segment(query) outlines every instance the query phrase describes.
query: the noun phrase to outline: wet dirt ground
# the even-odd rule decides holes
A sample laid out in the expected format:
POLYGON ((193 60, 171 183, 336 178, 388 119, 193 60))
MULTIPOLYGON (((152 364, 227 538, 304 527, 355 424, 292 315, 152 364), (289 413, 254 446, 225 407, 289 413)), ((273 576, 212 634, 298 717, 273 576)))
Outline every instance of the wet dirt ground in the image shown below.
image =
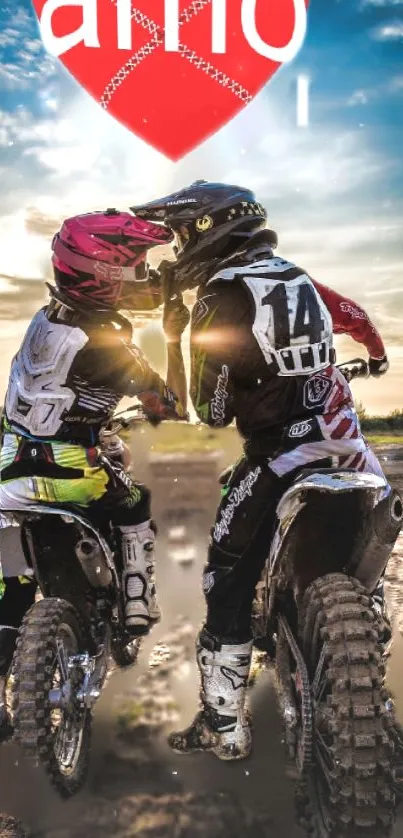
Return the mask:
MULTIPOLYGON (((175 756, 164 743, 164 731, 189 722, 197 707, 197 676, 193 655, 194 638, 203 616, 201 573, 205 557, 211 514, 211 509, 206 515, 188 521, 188 536, 195 548, 196 560, 185 568, 171 558, 166 526, 161 522, 156 558, 158 569, 159 596, 163 611, 163 621, 145 642, 136 669, 112 675, 96 708, 90 774, 86 788, 73 800, 62 803, 50 789, 41 769, 27 764, 15 746, 5 745, 0 750, 0 811, 22 820, 30 834, 38 838, 89 838, 100 836, 167 838, 183 836, 266 838, 285 834, 290 838, 302 838, 304 834, 295 824, 292 783, 286 776, 281 727, 271 672, 263 673, 251 691, 254 728, 254 749, 250 760, 231 764, 221 763, 210 755, 175 756), (142 719, 119 727, 119 717, 127 699, 141 703, 150 694, 155 701, 142 719), (178 832, 179 812, 187 812, 188 828, 178 832)), ((401 676, 403 661, 403 616, 401 626, 396 619, 395 640, 389 668, 389 683, 395 695, 399 718, 403 723, 403 692, 401 676)), ((403 536, 390 564, 388 595, 393 613, 403 615, 403 536)), ((398 819, 393 838, 403 835, 403 812, 398 819)), ((164 499, 156 497, 157 506, 162 512, 164 499)), ((0 820, 0 836, 15 837, 5 829, 2 833, 0 820)))
MULTIPOLYGON (((271 679, 263 675, 254 691, 253 702, 256 737, 253 758, 244 763, 224 765, 211 756, 197 755, 185 758, 174 755, 165 744, 163 736, 154 736, 154 752, 143 757, 143 771, 129 762, 138 760, 138 753, 131 740, 127 749, 122 739, 116 740, 116 717, 126 695, 131 698, 141 675, 147 671, 147 660, 154 646, 176 638, 182 651, 183 642, 175 626, 178 616, 183 615, 187 622, 186 653, 177 661, 166 689, 178 704, 179 716, 175 713, 167 730, 190 720, 197 707, 197 675, 193 657, 194 638, 203 614, 200 578, 205 552, 205 544, 199 535, 196 540, 197 559, 191 567, 183 568, 167 558, 168 546, 161 537, 157 553, 159 589, 164 619, 144 645, 137 668, 127 673, 116 672, 112 675, 96 708, 90 776, 86 790, 69 803, 61 802, 50 789, 40 769, 28 765, 15 746, 5 745, 0 750, 0 810, 21 819, 36 834, 58 837, 59 829, 75 826, 76 831, 93 798, 103 795, 111 799, 113 807, 119 808, 119 798, 135 794, 173 794, 184 791, 209 794, 230 792, 253 810, 256 806, 263 809, 268 819, 264 835, 277 835, 277 829, 286 830, 290 838, 295 838, 303 834, 294 827, 292 789, 284 777, 281 731, 271 679), (113 757, 117 754, 128 759, 126 766, 113 757)), ((214 837, 217 833, 209 831, 207 823, 204 835, 214 837)), ((150 692, 155 693, 155 682, 151 681, 150 692)), ((69 838, 77 833, 68 831, 69 838)))

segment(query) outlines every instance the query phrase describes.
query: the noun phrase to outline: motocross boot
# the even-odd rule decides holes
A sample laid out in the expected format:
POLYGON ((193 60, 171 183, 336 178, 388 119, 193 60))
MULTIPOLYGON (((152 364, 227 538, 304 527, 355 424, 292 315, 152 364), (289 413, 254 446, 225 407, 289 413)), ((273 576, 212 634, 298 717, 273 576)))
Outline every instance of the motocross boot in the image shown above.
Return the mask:
POLYGON ((251 751, 252 740, 249 714, 245 709, 247 687, 251 661, 252 641, 241 644, 222 644, 203 628, 197 640, 197 661, 201 676, 201 709, 189 727, 182 731, 172 733, 168 738, 169 746, 178 753, 191 753, 197 751, 210 751, 222 760, 233 760, 247 758, 251 751))
POLYGON ((6 691, 7 679, 11 665, 17 639, 18 635, 18 629, 7 626, 0 626, 0 744, 11 737, 13 732, 6 703, 6 691))
POLYGON ((153 624, 161 620, 161 613, 156 600, 156 593, 154 577, 154 557, 155 533, 150 520, 138 525, 119 527, 122 537, 123 579, 123 585, 125 604, 125 626, 129 633, 135 636, 147 634, 153 624))

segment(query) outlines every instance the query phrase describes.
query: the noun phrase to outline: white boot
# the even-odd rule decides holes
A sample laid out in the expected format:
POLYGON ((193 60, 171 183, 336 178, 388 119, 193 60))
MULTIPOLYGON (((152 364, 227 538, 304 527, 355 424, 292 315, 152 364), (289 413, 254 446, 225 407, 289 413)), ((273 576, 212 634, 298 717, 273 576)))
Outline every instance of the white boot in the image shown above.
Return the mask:
POLYGON ((151 624, 160 621, 161 613, 157 603, 154 576, 154 554, 155 536, 150 520, 138 525, 119 527, 122 537, 123 579, 123 589, 125 601, 125 621, 126 627, 132 634, 144 634, 148 632, 151 624))
POLYGON ((179 753, 190 753, 200 750, 210 751, 223 760, 243 759, 250 755, 252 743, 251 726, 248 712, 245 707, 248 679, 251 661, 252 641, 242 644, 223 644, 213 650, 210 646, 209 635, 203 630, 199 637, 197 645, 197 660, 202 680, 201 698, 203 707, 188 728, 183 731, 172 733, 168 739, 170 746, 179 753))

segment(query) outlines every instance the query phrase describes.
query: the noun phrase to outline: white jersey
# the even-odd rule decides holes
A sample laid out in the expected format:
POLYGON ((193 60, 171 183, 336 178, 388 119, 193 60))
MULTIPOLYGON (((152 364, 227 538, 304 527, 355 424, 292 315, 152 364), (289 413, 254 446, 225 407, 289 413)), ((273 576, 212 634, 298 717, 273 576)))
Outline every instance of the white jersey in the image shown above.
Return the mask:
POLYGON ((255 312, 252 330, 261 351, 268 365, 276 367, 278 376, 310 375, 325 369, 331 362, 331 352, 333 341, 333 332, 331 315, 316 289, 310 278, 292 263, 278 257, 263 259, 244 267, 236 267, 223 270, 216 274, 211 282, 219 280, 241 279, 248 289, 254 301, 255 312))

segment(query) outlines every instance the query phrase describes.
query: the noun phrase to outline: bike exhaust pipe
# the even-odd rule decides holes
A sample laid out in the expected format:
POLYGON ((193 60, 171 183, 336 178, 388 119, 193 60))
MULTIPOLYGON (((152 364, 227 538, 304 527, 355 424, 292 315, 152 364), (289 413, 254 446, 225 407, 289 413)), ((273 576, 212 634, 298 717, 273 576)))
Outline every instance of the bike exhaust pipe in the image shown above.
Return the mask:
POLYGON ((357 550, 357 554, 347 569, 347 573, 352 573, 367 589, 371 594, 384 573, 390 556, 402 527, 403 519, 403 508, 402 499, 396 490, 392 489, 388 496, 381 500, 373 510, 366 526, 365 535, 357 550))
POLYGON ((76 555, 86 576, 92 587, 97 588, 107 588, 112 582, 112 574, 100 545, 96 540, 88 537, 79 540, 75 548, 76 555))

